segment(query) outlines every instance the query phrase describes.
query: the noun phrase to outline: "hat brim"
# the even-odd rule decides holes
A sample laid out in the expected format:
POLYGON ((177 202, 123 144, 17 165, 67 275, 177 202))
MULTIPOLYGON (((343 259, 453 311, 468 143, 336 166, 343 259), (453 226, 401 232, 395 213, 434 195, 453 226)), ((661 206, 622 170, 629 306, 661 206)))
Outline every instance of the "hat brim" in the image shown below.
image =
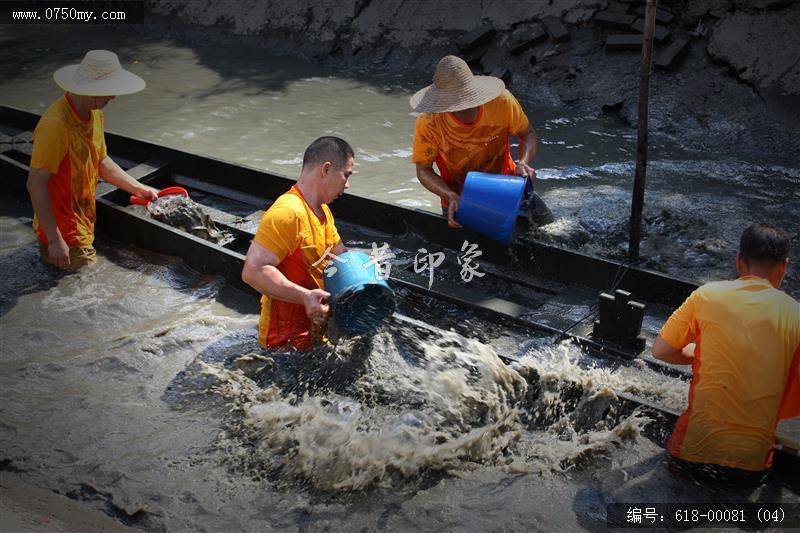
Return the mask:
POLYGON ((410 99, 410 105, 416 111, 433 113, 452 112, 459 111, 482 105, 501 95, 505 87, 505 83, 499 78, 488 76, 474 76, 469 85, 457 91, 447 91, 440 89, 434 84, 428 86, 415 93, 410 99))
POLYGON ((142 91, 146 86, 145 81, 137 75, 123 69, 116 72, 113 77, 95 81, 85 81, 77 76, 78 65, 69 65, 56 71, 53 77, 56 84, 64 90, 77 95, 88 96, 117 96, 131 94, 142 91))

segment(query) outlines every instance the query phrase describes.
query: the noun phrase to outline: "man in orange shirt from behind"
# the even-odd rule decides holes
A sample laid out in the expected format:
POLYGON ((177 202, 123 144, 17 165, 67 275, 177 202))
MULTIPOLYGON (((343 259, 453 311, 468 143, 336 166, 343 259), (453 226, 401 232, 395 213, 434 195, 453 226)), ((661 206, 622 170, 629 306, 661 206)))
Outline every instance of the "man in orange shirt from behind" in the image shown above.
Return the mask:
POLYGON ((779 289, 788 267, 789 237, 781 229, 765 224, 753 224, 742 235, 736 263, 741 276, 738 280, 707 283, 697 289, 667 321, 653 347, 653 356, 668 363, 692 365, 693 375, 689 393, 689 405, 678 421, 668 443, 668 449, 678 470, 705 473, 717 479, 750 483, 762 482, 771 465, 776 426, 779 420, 800 415, 800 304, 779 289))

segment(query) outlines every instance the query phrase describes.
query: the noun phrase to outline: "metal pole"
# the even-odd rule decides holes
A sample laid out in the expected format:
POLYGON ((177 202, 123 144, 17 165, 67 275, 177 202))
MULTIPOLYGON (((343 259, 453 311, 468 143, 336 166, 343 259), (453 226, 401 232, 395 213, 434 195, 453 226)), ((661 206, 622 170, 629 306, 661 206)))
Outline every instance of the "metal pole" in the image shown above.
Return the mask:
POLYGON ((636 163, 630 222, 629 257, 631 262, 637 261, 639 257, 639 249, 641 234, 641 223, 645 186, 648 137, 648 112, 649 84, 653 43, 657 5, 657 0, 647 0, 646 4, 645 23, 640 68, 639 104, 638 109, 638 134, 636 154, 636 163))

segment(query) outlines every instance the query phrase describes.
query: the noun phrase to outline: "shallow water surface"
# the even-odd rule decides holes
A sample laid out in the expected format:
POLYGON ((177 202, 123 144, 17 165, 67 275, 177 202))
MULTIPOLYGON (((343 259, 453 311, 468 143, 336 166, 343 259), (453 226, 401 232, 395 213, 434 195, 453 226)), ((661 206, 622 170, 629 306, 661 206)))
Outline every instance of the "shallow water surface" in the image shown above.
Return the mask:
POLYGON ((768 494, 770 501, 798 501, 798 495, 779 482, 754 492, 709 492, 666 473, 662 449, 646 436, 654 423, 641 414, 615 414, 617 392, 631 393, 677 410, 685 406, 688 383, 633 365, 612 368, 550 338, 520 338, 511 330, 480 326, 485 342, 444 330, 391 321, 374 338, 342 342, 309 355, 263 353, 255 343, 258 299, 227 287, 220 279, 191 272, 181 261, 108 242, 98 246, 99 264, 72 275, 61 275, 39 262, 25 204, 4 199, 0 248, 5 276, 0 286, 3 301, 0 385, 5 392, 0 415, 0 459, 31 481, 108 512, 124 522, 149 529, 238 530, 333 528, 342 529, 514 529, 573 530, 602 528, 607 501, 742 501, 768 494), (497 356, 500 351, 521 357, 509 367, 497 356))
MULTIPOLYGON (((28 28, 0 28, 0 60, 0 102, 42 113, 59 94, 51 73, 60 66, 79 61, 86 49, 101 47, 117 50, 124 65, 147 80, 147 90, 112 101, 105 111, 108 130, 185 150, 237 162, 296 178, 305 147, 319 135, 341 135, 356 148, 356 165, 349 193, 409 207, 438 211, 438 200, 418 183, 410 160, 415 113, 409 108, 408 97, 431 80, 426 73, 395 73, 385 70, 334 69, 287 57, 277 57, 252 46, 181 40, 166 33, 88 29, 79 33, 60 27, 44 36, 28 28)), ((742 160, 738 154, 716 152, 712 146, 685 146, 680 136, 651 132, 642 249, 643 265, 699 282, 735 275, 734 262, 740 232, 753 221, 777 223, 789 231, 795 246, 785 288, 795 296, 800 295, 800 272, 797 267, 800 245, 800 168, 796 160, 742 160), (653 223, 666 210, 670 224, 653 223)), ((537 190, 556 213, 557 224, 536 235, 563 245, 617 258, 625 258, 634 164, 636 133, 613 116, 554 107, 522 86, 509 86, 520 100, 542 139, 541 151, 534 164, 538 171, 537 190)))

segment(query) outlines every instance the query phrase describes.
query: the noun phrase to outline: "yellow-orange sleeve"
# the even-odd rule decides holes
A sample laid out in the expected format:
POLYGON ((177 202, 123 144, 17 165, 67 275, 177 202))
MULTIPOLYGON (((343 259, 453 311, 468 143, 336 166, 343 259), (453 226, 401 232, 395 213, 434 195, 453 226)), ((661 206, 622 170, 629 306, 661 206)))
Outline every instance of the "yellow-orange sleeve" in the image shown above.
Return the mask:
POLYGON ((57 174, 61 163, 68 151, 68 133, 64 127, 52 120, 40 120, 34 132, 33 145, 33 149, 30 167, 33 169, 45 169, 52 174, 57 174))
POLYGON ((427 114, 422 114, 417 119, 414 130, 412 156, 412 163, 417 164, 433 164, 439 154, 439 149, 431 136, 432 117, 427 114))
POLYGON ((300 243, 300 224, 296 213, 288 207, 277 206, 270 209, 263 215, 256 234, 253 241, 269 250, 277 256, 279 263, 295 251, 300 243))
POLYGON ((505 91, 504 96, 507 102, 509 110, 509 132, 511 135, 518 136, 525 132, 528 128, 530 124, 529 120, 524 111, 521 105, 515 97, 509 91, 505 91))
POLYGON ((660 336, 673 348, 677 350, 681 349, 696 339, 696 326, 695 317, 697 301, 700 298, 696 289, 673 314, 669 318, 660 331, 660 336))
POLYGON ((100 125, 99 132, 97 132, 97 136, 98 134, 100 139, 100 147, 99 160, 102 161, 107 155, 107 150, 105 138, 104 133, 104 113, 101 111, 99 111, 100 125))

